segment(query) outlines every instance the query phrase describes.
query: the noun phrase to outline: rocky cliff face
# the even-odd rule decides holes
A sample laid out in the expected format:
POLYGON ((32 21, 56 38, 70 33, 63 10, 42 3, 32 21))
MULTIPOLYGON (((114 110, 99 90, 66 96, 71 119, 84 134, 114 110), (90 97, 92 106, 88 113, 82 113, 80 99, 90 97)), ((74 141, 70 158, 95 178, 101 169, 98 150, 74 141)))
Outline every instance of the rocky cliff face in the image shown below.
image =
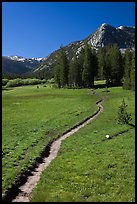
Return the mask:
POLYGON ((99 29, 97 29, 97 31, 88 37, 87 40, 88 44, 96 48, 103 47, 109 44, 117 44, 121 50, 122 49, 131 48, 131 49, 135 47, 135 29, 132 27, 127 27, 121 26, 117 28, 114 27, 108 24, 105 23, 101 25, 99 29))

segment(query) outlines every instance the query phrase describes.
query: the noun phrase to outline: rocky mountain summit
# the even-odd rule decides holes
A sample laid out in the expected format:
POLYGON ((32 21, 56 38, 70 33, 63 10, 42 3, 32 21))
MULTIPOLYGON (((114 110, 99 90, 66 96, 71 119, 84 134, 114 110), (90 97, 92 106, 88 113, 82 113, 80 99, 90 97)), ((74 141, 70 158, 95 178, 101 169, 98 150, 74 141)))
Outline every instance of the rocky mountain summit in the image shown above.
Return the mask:
MULTIPOLYGON (((75 56, 73 55, 78 55, 85 43, 86 42, 92 47, 97 50, 102 47, 106 46, 110 44, 117 44, 122 53, 123 52, 128 48, 132 49, 133 51, 135 48, 135 27, 119 26, 121 27, 116 28, 106 23, 103 23, 94 33, 90 35, 86 38, 84 40, 78 41, 73 42, 66 46, 64 48, 68 58, 70 60, 75 56)), ((50 54, 37 69, 34 70, 34 72, 40 71, 49 72, 52 70, 55 64, 56 60, 56 58, 60 49, 59 49, 50 54)))
POLYGON ((96 48, 103 47, 109 44, 117 44, 119 47, 121 49, 132 48, 130 49, 134 48, 135 44, 135 28, 133 27, 119 26, 121 27, 116 28, 106 23, 104 23, 98 28, 96 32, 89 36, 87 39, 88 44, 96 48))

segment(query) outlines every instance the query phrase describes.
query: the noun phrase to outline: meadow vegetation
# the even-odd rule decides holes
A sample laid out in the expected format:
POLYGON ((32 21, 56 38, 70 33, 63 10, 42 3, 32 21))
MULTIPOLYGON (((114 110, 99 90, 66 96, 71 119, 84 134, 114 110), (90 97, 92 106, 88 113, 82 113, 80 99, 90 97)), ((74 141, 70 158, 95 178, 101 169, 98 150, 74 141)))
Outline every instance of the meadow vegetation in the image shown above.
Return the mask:
POLYGON ((28 86, 12 88, 3 91, 2 96, 2 166, 2 184, 3 192, 5 192, 17 178, 21 172, 28 168, 33 163, 35 159, 42 151, 48 143, 59 135, 75 125, 96 111, 97 109, 95 102, 98 100, 98 96, 92 97, 91 93, 90 95, 91 90, 83 89, 79 90, 67 89, 53 89, 49 87, 43 87, 43 85, 39 85, 39 89, 37 89, 37 85, 35 86, 28 86))
POLYGON ((135 201, 135 186, 134 182, 135 176, 135 150, 135 135, 134 128, 126 124, 118 124, 118 109, 123 99, 128 106, 127 111, 131 113, 132 119, 131 123, 135 124, 135 110, 134 91, 121 89, 123 87, 117 87, 100 89, 92 91, 92 89, 56 89, 49 86, 40 85, 38 90, 37 85, 33 86, 16 87, 2 91, 2 166, 2 191, 4 194, 11 185, 24 170, 28 169, 49 142, 60 135, 67 130, 94 113, 97 109, 96 102, 101 98, 106 98, 103 102, 104 110, 100 115, 89 124, 63 142, 57 158, 51 162, 50 166, 44 171, 41 178, 33 192, 31 201, 40 202, 64 202, 62 201, 97 202, 131 202, 135 201), (129 131, 120 135, 113 139, 106 139, 106 135, 113 135, 117 133, 129 129, 129 131))
MULTIPOLYGON (((123 98, 128 106, 128 110, 132 116, 131 124, 135 122, 135 111, 134 91, 123 90, 120 86, 116 88, 109 88, 109 92, 107 92, 107 97, 103 104, 104 108, 104 112, 99 115, 94 121, 83 128, 81 130, 65 140, 62 144, 58 156, 43 173, 39 182, 32 195, 32 202, 82 202, 131 202, 135 201, 135 130, 126 124, 118 124, 118 108, 121 103, 123 98), (117 133, 129 129, 129 131, 119 135, 113 139, 105 139, 107 134, 111 136, 117 133)), ((98 89, 97 94, 106 96, 106 93, 98 89)))

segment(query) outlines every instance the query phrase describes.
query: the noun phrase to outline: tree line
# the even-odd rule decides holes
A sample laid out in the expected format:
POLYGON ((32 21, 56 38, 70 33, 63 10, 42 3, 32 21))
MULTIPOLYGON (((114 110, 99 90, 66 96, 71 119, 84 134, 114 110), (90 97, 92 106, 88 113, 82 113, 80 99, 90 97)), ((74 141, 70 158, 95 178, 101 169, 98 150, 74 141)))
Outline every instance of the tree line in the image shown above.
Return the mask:
POLYGON ((20 78, 24 79, 29 78, 45 79, 46 80, 50 79, 54 77, 56 83, 59 88, 67 87, 74 88, 91 88, 95 87, 93 82, 96 80, 106 80, 106 86, 123 86, 124 89, 128 89, 135 90, 135 52, 127 49, 123 55, 116 44, 106 46, 101 48, 97 51, 90 46, 86 43, 84 47, 81 48, 81 51, 70 60, 68 60, 66 52, 64 47, 61 48, 56 56, 56 63, 52 67, 49 72, 45 69, 34 72, 30 72, 20 75, 15 75, 3 74, 2 78, 13 79, 20 78), (54 74, 53 71, 51 71, 54 70, 54 74))
POLYGON ((116 86, 123 85, 123 88, 135 90, 135 52, 131 51, 128 48, 125 52, 125 54, 121 54, 120 50, 116 44, 112 45, 109 45, 99 49, 98 53, 86 43, 84 47, 80 51, 79 55, 75 55, 69 63, 65 50, 62 46, 59 53, 57 57, 54 75, 55 82, 56 82, 59 88, 67 87, 80 88, 90 88, 94 87, 94 80, 101 80, 106 79, 106 86, 116 86))

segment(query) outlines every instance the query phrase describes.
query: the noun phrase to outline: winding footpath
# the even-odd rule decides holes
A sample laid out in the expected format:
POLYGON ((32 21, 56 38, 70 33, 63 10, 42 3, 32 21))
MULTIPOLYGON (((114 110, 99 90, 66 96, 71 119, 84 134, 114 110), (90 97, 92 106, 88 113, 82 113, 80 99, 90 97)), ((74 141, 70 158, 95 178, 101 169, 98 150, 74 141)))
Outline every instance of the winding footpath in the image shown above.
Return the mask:
POLYGON ((40 178, 42 172, 48 167, 52 160, 56 158, 61 145, 61 142, 78 131, 83 127, 89 123, 93 120, 103 111, 103 107, 101 104, 101 102, 104 100, 102 99, 96 103, 98 107, 98 108, 97 112, 90 117, 85 120, 78 125, 71 129, 71 130, 64 134, 59 138, 54 141, 53 142, 51 145, 48 157, 43 158, 42 162, 32 171, 30 177, 29 175, 25 184, 19 187, 19 194, 10 202, 30 202, 31 198, 31 194, 33 189, 34 189, 38 182, 40 178))

